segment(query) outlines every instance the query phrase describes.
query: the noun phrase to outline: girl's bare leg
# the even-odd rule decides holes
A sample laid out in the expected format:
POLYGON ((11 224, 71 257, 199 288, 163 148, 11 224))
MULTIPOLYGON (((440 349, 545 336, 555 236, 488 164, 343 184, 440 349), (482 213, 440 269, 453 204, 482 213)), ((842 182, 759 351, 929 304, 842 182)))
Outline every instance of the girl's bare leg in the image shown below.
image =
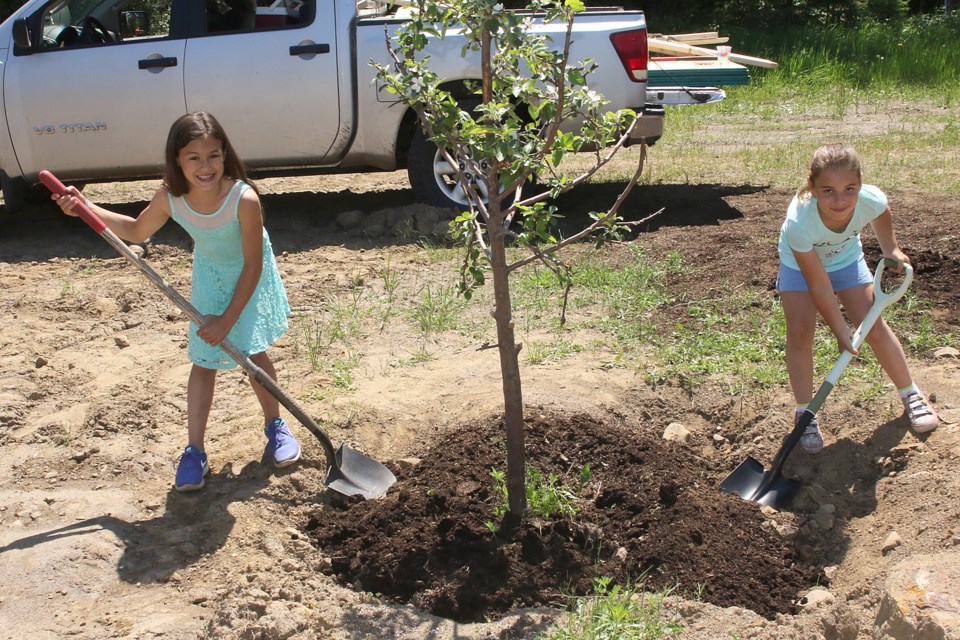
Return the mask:
POLYGON ((817 312, 809 292, 780 292, 786 321, 786 363, 791 385, 797 404, 808 404, 813 398, 813 345, 816 326, 817 312))
MULTIPOLYGON (((264 387, 251 376, 250 379, 251 386, 261 406, 264 417, 264 424, 268 424, 274 419, 280 417, 280 405, 278 400, 264 387)), ((276 370, 266 351, 250 356, 250 360, 266 373, 270 378, 276 381, 276 370)))
POLYGON ((205 432, 213 399, 216 382, 216 370, 193 365, 189 376, 187 392, 188 398, 188 444, 192 445, 203 451, 205 432))

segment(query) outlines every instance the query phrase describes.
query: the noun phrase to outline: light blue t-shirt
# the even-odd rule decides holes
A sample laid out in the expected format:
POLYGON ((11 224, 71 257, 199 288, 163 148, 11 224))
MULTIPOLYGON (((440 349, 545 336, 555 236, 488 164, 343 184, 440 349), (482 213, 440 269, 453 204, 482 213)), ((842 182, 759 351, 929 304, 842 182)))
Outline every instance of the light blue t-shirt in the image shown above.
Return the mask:
POLYGON ((821 220, 817 207, 817 198, 809 195, 803 198, 795 196, 788 207, 787 216, 781 228, 778 247, 780 259, 784 265, 793 269, 800 269, 793 252, 803 253, 815 250, 827 271, 835 271, 858 261, 863 255, 860 230, 887 210, 888 205, 887 196, 878 188, 871 185, 862 185, 853 215, 845 230, 838 233, 827 228, 821 220))

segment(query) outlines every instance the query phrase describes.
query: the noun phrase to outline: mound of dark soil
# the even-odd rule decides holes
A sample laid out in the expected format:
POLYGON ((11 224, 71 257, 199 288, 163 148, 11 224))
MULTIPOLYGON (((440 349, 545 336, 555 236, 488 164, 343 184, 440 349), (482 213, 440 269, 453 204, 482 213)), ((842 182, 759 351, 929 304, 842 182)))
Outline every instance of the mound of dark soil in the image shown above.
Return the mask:
POLYGON ((792 548, 767 527, 757 505, 721 493, 716 485, 727 473, 684 446, 625 430, 585 415, 563 417, 539 415, 526 418, 527 463, 542 474, 557 473, 565 487, 577 489, 582 468, 589 464, 589 481, 580 489, 577 516, 525 520, 515 527, 493 522, 494 491, 490 468, 505 469, 502 422, 494 420, 447 435, 408 470, 396 470, 399 480, 383 500, 349 501, 316 509, 305 526, 315 543, 332 559, 331 570, 341 583, 459 621, 487 620, 514 608, 557 604, 566 596, 592 593, 594 577, 609 576, 618 584, 641 583, 649 590, 672 588, 720 606, 744 606, 768 618, 791 610, 800 592, 814 584, 819 570, 801 563, 792 548), (495 534, 489 525, 500 525, 495 534))

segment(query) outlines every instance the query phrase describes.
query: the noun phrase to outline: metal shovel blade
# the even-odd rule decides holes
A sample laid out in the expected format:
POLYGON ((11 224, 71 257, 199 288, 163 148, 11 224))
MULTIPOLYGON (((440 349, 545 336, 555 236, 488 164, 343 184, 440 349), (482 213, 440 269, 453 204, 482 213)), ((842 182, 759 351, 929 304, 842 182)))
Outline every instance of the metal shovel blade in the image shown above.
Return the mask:
POLYGON ((772 470, 765 470, 762 464, 754 458, 749 456, 739 465, 720 483, 721 492, 737 495, 748 501, 752 501, 775 508, 781 509, 790 502, 802 485, 799 481, 786 478, 772 470))
POLYGON ((752 500, 758 490, 762 486, 765 474, 763 465, 753 457, 747 456, 720 484, 720 489, 724 493, 737 495, 746 500, 752 500))
POLYGON ((396 481, 395 475, 384 465, 344 444, 340 445, 335 454, 337 464, 329 466, 326 482, 329 488, 343 495, 350 496, 359 495, 366 499, 374 499, 383 496, 396 481))

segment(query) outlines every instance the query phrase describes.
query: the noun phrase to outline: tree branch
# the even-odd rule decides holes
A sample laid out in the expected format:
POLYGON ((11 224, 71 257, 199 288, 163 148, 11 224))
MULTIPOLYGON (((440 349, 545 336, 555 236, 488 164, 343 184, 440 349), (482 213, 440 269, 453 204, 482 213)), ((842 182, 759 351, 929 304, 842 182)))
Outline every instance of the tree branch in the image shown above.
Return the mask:
MULTIPOLYGON (((616 215, 620 207, 639 180, 645 164, 647 146, 643 143, 637 169, 615 202, 606 213, 599 217, 591 224, 575 234, 545 249, 534 248, 532 245, 528 247, 534 252, 534 256, 529 256, 508 265, 508 271, 512 271, 537 259, 541 259, 540 254, 552 254, 557 252, 569 245, 578 242, 606 224, 612 218, 616 215)), ((663 209, 644 220, 644 222, 663 211, 663 209)))

